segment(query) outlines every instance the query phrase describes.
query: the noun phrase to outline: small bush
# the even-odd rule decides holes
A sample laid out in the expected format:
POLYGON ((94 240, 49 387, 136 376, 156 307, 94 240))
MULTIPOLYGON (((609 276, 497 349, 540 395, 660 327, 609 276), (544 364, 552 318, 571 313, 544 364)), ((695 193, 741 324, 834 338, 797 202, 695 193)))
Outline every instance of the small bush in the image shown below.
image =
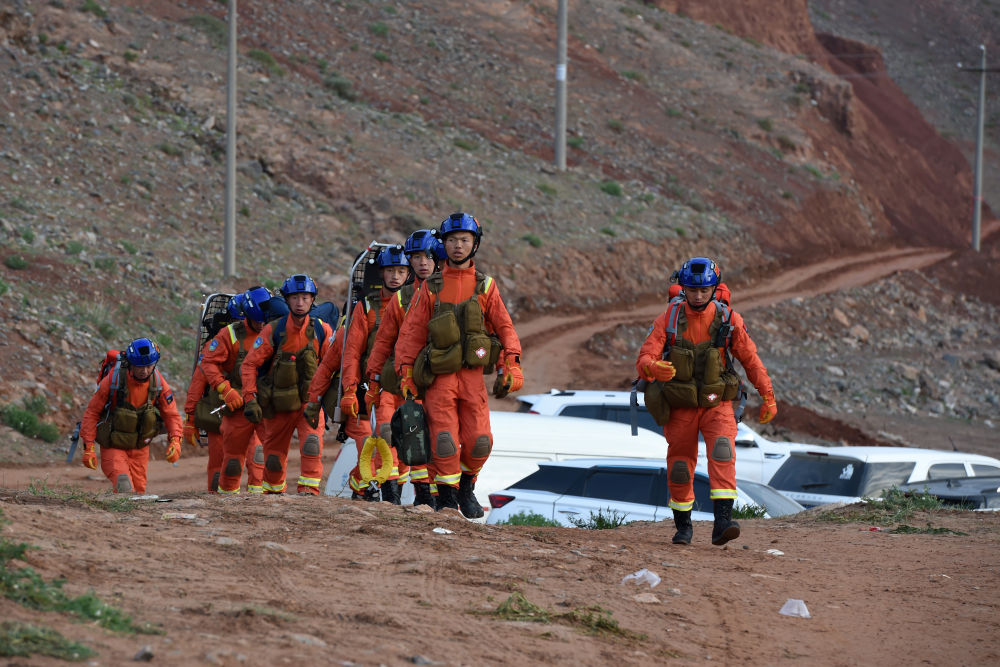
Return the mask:
POLYGON ((375 51, 373 55, 377 61, 385 63, 390 61, 390 56, 382 51, 375 51))
POLYGON ((626 70, 622 72, 622 76, 628 80, 641 81, 642 77, 641 73, 634 71, 630 70, 626 70))
POLYGON ((356 93, 353 89, 353 84, 351 80, 336 73, 334 73, 324 79, 324 86, 335 93, 339 97, 348 101, 354 101, 357 97, 356 93))
POLYGON ((13 621, 0 622, 0 656, 11 657, 28 657, 32 655, 43 655, 69 661, 81 661, 95 656, 96 652, 84 645, 66 638, 54 629, 13 621))
POLYGON ((269 73, 280 76, 284 74, 284 70, 275 59, 268 51, 261 49, 250 49, 247 54, 249 58, 255 61, 264 67, 269 73))
POLYGON ((622 195, 622 188, 617 182, 608 180, 601 183, 599 187, 604 192, 612 196, 619 197, 622 195))
POLYGON ((102 18, 106 18, 107 16, 106 10, 102 7, 94 0, 84 0, 80 8, 81 11, 93 13, 96 16, 102 18))
POLYGON ((117 336, 117 329, 110 323, 105 321, 97 324, 97 331, 105 341, 113 341, 117 336))
POLYGON ((785 135, 781 135, 777 137, 778 145, 781 151, 787 153, 796 150, 797 146, 792 139, 785 135))
POLYGON ((601 233, 612 237, 616 236, 616 232, 613 228, 607 227, 602 227, 600 230, 601 233))
POLYGON ((539 191, 547 195, 552 196, 557 195, 557 190, 552 186, 545 183, 538 183, 536 186, 539 191))
POLYGON ((117 263, 114 258, 108 257, 101 257, 96 259, 94 263, 96 268, 107 271, 111 270, 115 268, 117 263))
POLYGON ((569 147, 576 149, 581 149, 584 143, 583 137, 577 136, 573 136, 567 138, 566 142, 569 147))
POLYGON ((9 286, 6 282, 1 279, 0 280, 0 296, 2 296, 8 292, 9 290, 9 286))
POLYGON ((126 252, 130 254, 135 255, 138 251, 137 247, 131 243, 127 241, 122 241, 121 245, 126 252))
POLYGON ((498 525, 512 525, 536 527, 560 527, 560 523, 533 512, 523 511, 516 514, 512 515, 505 521, 498 522, 498 525))
POLYGON ((750 505, 743 507, 734 507, 732 511, 732 517, 736 519, 747 519, 764 518, 766 514, 766 509, 756 505, 750 505))
POLYGON ((209 15, 196 15, 183 20, 183 22, 206 35, 212 45, 217 48, 224 47, 227 43, 228 28, 225 21, 209 15))
POLYGON ((76 255, 82 252, 84 246, 81 242, 73 240, 73 241, 68 242, 65 249, 65 253, 69 255, 76 255))
POLYGON ((666 114, 670 117, 679 117, 683 114, 678 108, 671 107, 666 110, 666 114))
POLYGON ((773 129, 773 122, 768 118, 757 119, 758 126, 763 130, 770 133, 773 129))
POLYGON ((478 145, 477 143, 461 138, 456 138, 453 143, 456 147, 461 148, 465 150, 472 151, 477 149, 478 145))
POLYGON ((158 149, 165 154, 173 157, 177 157, 183 155, 183 150, 179 147, 173 144, 166 142, 162 142, 157 145, 158 149))
POLYGON ((26 227, 21 230, 20 234, 23 241, 24 241, 28 244, 32 244, 36 238, 34 232, 30 228, 26 227))
POLYGON ((126 62, 135 62, 138 58, 138 54, 130 50, 126 50, 123 55, 126 62))
POLYGON ((626 524, 627 514, 608 508, 600 509, 595 512, 591 511, 588 519, 582 519, 574 517, 570 517, 570 522, 579 528, 595 530, 610 529, 614 529, 626 524))
POLYGON ((607 124, 610 129, 615 132, 621 133, 624 129, 624 125, 621 120, 615 119, 610 119, 607 124))
POLYGON ((540 237, 533 233, 527 233, 520 238, 526 241, 533 247, 541 247, 543 242, 540 237))
POLYGON ((4 260, 4 263, 8 268, 16 270, 21 270, 25 269, 29 266, 29 262, 21 255, 16 254, 7 256, 4 260))
POLYGON ((35 413, 26 408, 10 404, 0 409, 0 416, 5 424, 29 437, 52 443, 59 439, 59 430, 55 425, 48 422, 41 421, 35 413))
POLYGON ((377 22, 368 26, 369 31, 373 34, 379 37, 386 37, 389 32, 389 28, 386 24, 381 22, 377 22))
POLYGON ((675 233, 679 236, 682 237, 686 236, 686 229, 682 227, 679 226, 674 228, 675 233))

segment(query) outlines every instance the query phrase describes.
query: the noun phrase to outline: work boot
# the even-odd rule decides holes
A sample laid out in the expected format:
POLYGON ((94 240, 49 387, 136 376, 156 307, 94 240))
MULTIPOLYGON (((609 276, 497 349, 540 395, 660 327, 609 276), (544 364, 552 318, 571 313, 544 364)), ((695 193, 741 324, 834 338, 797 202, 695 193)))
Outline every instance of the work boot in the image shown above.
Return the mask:
POLYGON ((458 488, 444 484, 438 483, 438 492, 437 503, 435 509, 439 511, 446 508, 459 509, 457 498, 458 488))
POLYGON ((714 523, 712 537, 712 544, 720 546, 740 536, 740 528, 738 523, 732 520, 732 510, 734 502, 732 499, 713 499, 714 523))
POLYGON ((436 509, 436 504, 435 499, 430 490, 430 485, 426 483, 413 483, 414 493, 414 501, 413 506, 426 505, 430 506, 432 509, 436 509))
POLYGON ((460 480, 460 484, 458 490, 458 503, 462 513, 466 518, 471 519, 480 518, 484 516, 484 512, 482 506, 474 495, 475 479, 473 475, 466 473, 462 473, 460 480))
POLYGON ((677 544, 690 545, 693 533, 693 528, 691 520, 691 510, 683 511, 673 509, 673 516, 674 523, 677 530, 672 539, 672 543, 677 544))
POLYGON ((401 505, 401 491, 400 486, 396 480, 388 480, 381 485, 381 491, 382 501, 391 503, 397 505, 401 505))

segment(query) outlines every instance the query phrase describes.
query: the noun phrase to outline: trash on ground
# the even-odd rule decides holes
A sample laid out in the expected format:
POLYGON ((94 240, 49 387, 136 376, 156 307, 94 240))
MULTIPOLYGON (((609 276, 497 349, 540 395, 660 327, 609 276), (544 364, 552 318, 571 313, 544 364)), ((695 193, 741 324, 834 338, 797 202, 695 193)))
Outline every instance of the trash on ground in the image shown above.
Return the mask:
POLYGON ((766 553, 777 556, 781 556, 785 553, 777 549, 767 549, 766 553))
POLYGON ((638 585, 645 583, 649 583, 650 589, 656 586, 661 582, 661 578, 655 573, 645 568, 626 576, 622 579, 621 584, 623 585, 633 580, 638 585))
POLYGON ((434 528, 432 532, 439 534, 452 534, 455 532, 446 528, 438 527, 434 528))
POLYGON ((797 599, 788 599, 779 612, 780 614, 788 616, 804 618, 811 618, 810 614, 803 600, 797 599))
POLYGON ((156 500, 160 497, 155 494, 148 494, 146 495, 138 495, 130 496, 128 500, 135 501, 152 500, 156 500))
POLYGON ((164 512, 162 516, 163 519, 191 520, 196 519, 198 514, 192 513, 169 512, 164 512))

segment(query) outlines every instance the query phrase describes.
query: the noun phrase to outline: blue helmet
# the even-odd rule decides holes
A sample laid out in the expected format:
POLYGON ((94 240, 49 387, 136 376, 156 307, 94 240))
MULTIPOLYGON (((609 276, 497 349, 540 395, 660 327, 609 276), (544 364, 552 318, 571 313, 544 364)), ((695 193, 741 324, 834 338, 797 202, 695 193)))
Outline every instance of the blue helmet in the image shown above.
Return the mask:
POLYGON ((409 267, 409 261, 404 251, 403 245, 397 245, 385 248, 378 254, 376 261, 379 268, 385 268, 393 266, 400 266, 409 267))
POLYGON ((721 281, 721 273, 715 262, 705 257, 694 257, 685 262, 677 274, 678 283, 685 287, 699 287, 718 286, 721 281))
POLYGON ((239 293, 232 296, 227 303, 226 309, 230 317, 235 320, 240 320, 244 319, 245 297, 244 293, 239 293))
POLYGON ((126 352, 126 358, 129 364, 134 367, 154 366, 160 359, 160 354, 157 345, 147 338, 138 338, 129 343, 126 352))
POLYGON ((408 256, 414 253, 423 252, 427 253, 432 257, 439 258, 440 254, 438 249, 441 244, 437 231, 432 229, 422 229, 413 232, 407 239, 404 245, 404 253, 408 256))
POLYGON ((242 296, 244 300, 243 309, 246 317, 255 322, 263 322, 267 319, 271 296, 270 292, 266 288, 259 286, 249 288, 242 296))
POLYGON ((449 233, 459 231, 467 231, 475 234, 477 245, 482 235, 482 229, 476 218, 471 215, 461 212, 457 212, 452 214, 440 224, 439 234, 443 240, 449 233))
POLYGON ((317 293, 317 289, 313 280, 307 274, 295 274, 285 280, 280 289, 282 296, 286 298, 293 294, 304 293, 308 293, 315 296, 317 293))

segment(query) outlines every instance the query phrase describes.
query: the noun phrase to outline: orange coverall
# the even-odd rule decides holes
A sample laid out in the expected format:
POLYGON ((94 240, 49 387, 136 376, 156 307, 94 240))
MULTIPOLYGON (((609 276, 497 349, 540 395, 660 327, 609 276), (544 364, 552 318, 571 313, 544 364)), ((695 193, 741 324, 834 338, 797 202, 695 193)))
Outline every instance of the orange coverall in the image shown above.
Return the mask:
MULTIPOLYGON (((405 285, 396 291, 384 307, 381 323, 376 333, 376 337, 369 355, 364 377, 371 378, 380 375, 386 361, 393 351, 406 312, 402 304, 403 298, 402 291, 409 288, 405 285)), ((383 390, 377 416, 379 423, 388 423, 395 411, 403 402, 404 398, 383 390)), ((408 467, 408 479, 412 484, 431 483, 433 476, 428 464, 408 467)), ((415 277, 411 287, 414 291, 410 299, 411 304, 423 281, 415 277)), ((402 473, 405 465, 400 464, 401 483, 406 481, 402 473)), ((437 492, 432 485, 431 492, 437 492)), ((394 448, 394 455, 398 456, 394 448)))
MULTIPOLYGON (((209 449, 208 476, 209 492, 214 494, 223 487, 225 493, 238 493, 244 464, 247 472, 247 490, 252 493, 262 493, 263 461, 263 452, 260 436, 264 429, 251 423, 239 412, 230 414, 224 408, 220 433, 208 433, 209 449), (223 481, 223 462, 228 462, 227 468, 230 474, 223 481)), ((234 328, 230 325, 220 330, 216 336, 205 344, 199 364, 192 378, 184 411, 193 419, 194 407, 207 387, 212 392, 223 382, 234 367, 241 348, 249 351, 257 335, 247 327, 243 340, 238 340, 234 328)))
MULTIPOLYGON (((669 420, 663 431, 668 444, 667 459, 668 470, 669 507, 685 512, 692 509, 694 501, 693 482, 697 460, 698 434, 700 430, 706 443, 711 499, 736 499, 735 458, 735 442, 737 426, 731 402, 725 401, 712 408, 671 408, 669 420), (685 462, 687 469, 687 476, 679 469, 675 475, 675 464, 685 462)), ((730 351, 743 367, 749 380, 761 395, 772 390, 771 381, 740 315, 732 310, 730 323, 732 327, 730 351)), ((668 310, 657 318, 640 350, 636 365, 640 375, 644 375, 643 368, 653 362, 661 359, 667 340, 668 310)), ((710 340, 709 328, 715 318, 716 306, 712 301, 700 312, 693 309, 685 302, 681 307, 685 308, 687 326, 681 337, 695 344, 710 340)))
MULTIPOLYGON (((369 336, 376 327, 377 314, 374 308, 365 309, 365 299, 357 303, 352 314, 344 355, 342 384, 345 388, 359 385, 361 381, 360 359, 367 349, 369 336)), ((407 467, 399 464, 397 452, 391 445, 389 423, 396 407, 395 396, 385 391, 376 412, 376 433, 389 444, 392 452, 392 471, 387 481, 394 480, 401 484, 407 481, 409 471, 407 467)), ((372 435, 370 420, 365 414, 359 414, 358 418, 345 415, 345 433, 354 440, 358 451, 359 460, 365 440, 372 435)), ((397 301, 395 293, 383 288, 379 293, 381 320, 377 327, 381 330, 389 305, 397 301)), ((349 484, 351 489, 359 493, 367 486, 362 483, 359 465, 350 472, 349 484)), ((375 455, 372 461, 373 467, 377 469, 381 464, 381 456, 375 455)))
MULTIPOLYGON (((101 469, 111 483, 115 493, 119 492, 122 482, 127 481, 135 492, 142 493, 146 491, 148 455, 148 446, 127 450, 101 446, 100 451, 101 469)), ((82 421, 80 435, 85 448, 93 447, 97 433, 97 425, 110 398, 110 386, 114 372, 109 372, 100 382, 85 411, 82 421)), ((155 404, 159 410, 169 438, 181 438, 183 425, 170 387, 158 370, 154 370, 160 389, 155 404)), ((120 382, 125 382, 125 401, 135 407, 141 407, 147 402, 150 380, 145 382, 137 382, 125 368, 120 371, 120 382)))
MULTIPOLYGON (((284 493, 286 486, 286 472, 288 452, 293 432, 298 433, 301 461, 297 489, 299 493, 318 495, 323 473, 322 453, 323 445, 322 435, 325 427, 312 428, 304 418, 305 403, 298 410, 278 413, 272 418, 263 420, 265 432, 262 438, 265 459, 263 489, 265 493, 284 493)), ((242 390, 244 402, 255 399, 257 391, 257 377, 258 369, 273 358, 276 352, 272 344, 272 324, 265 325, 255 340, 253 349, 246 357, 241 367, 242 390)), ((314 318, 310 315, 305 316, 301 325, 295 323, 293 316, 288 314, 285 321, 285 340, 280 350, 294 354, 311 344, 321 362, 325 353, 331 348, 316 338, 309 342, 306 332, 308 328, 314 328, 314 318)), ((333 331, 328 323, 320 321, 325 334, 324 343, 333 337, 333 331)))
MULTIPOLYGON (((490 455, 492 440, 489 418, 489 406, 483 368, 463 368, 456 373, 437 376, 431 386, 425 390, 424 404, 432 444, 434 480, 438 485, 458 486, 463 472, 476 476, 490 455)), ((403 322, 395 349, 396 371, 401 374, 403 365, 411 366, 428 341, 428 323, 433 315, 436 298, 445 303, 457 304, 476 296, 477 283, 474 262, 470 262, 468 268, 456 269, 447 264, 441 269, 442 289, 436 296, 424 287, 416 293, 403 322)), ((488 289, 478 298, 487 328, 495 332, 504 347, 504 355, 521 355, 520 342, 495 281, 490 281, 488 289)))

